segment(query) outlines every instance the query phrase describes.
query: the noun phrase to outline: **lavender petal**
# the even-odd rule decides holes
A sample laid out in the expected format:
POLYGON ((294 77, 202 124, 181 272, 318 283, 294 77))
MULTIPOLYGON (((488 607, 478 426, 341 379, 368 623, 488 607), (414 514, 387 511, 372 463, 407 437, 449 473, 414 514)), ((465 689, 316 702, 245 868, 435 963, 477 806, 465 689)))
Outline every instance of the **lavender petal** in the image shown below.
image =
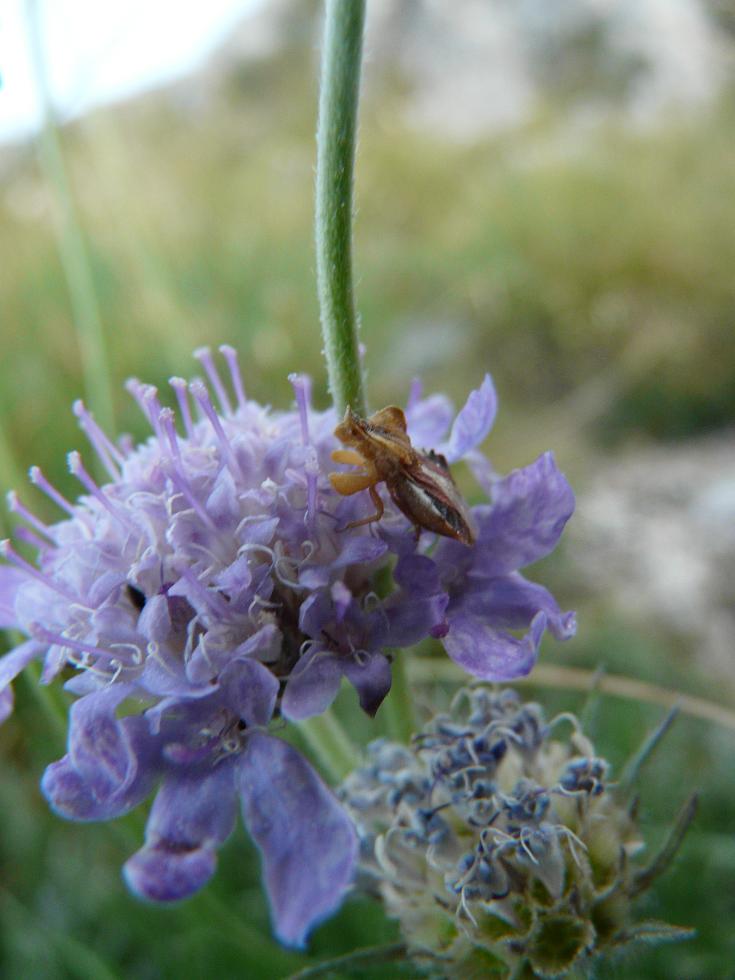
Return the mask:
POLYGON ((282 741, 265 735, 252 734, 239 766, 238 778, 244 820, 262 855, 265 880, 277 937, 287 946, 302 947, 310 930, 338 908, 351 882, 357 853, 357 839, 352 823, 335 798, 310 765, 294 748, 282 741))
POLYGON ((480 387, 470 393, 464 406, 457 415, 451 430, 449 439, 444 450, 448 462, 452 463, 462 458, 465 454, 474 449, 485 439, 493 424, 497 409, 497 397, 491 377, 487 373, 480 387))
POLYGON ((282 698, 281 707, 284 717, 292 721, 300 721, 324 712, 331 704, 338 692, 342 675, 342 670, 335 656, 323 649, 304 656, 289 678, 282 698))
POLYGON ((249 726, 266 726, 273 714, 279 689, 279 681, 270 670, 258 661, 251 659, 236 661, 226 668, 220 679, 220 683, 225 693, 227 705, 249 726))
POLYGON ((496 629, 483 620, 465 612, 460 612, 450 618, 450 630, 442 641, 449 656, 467 672, 481 679, 493 681, 505 681, 527 675, 532 669, 536 661, 539 646, 546 624, 546 615, 541 611, 535 616, 527 633, 520 639, 502 630, 496 629))
POLYGON ((223 760, 208 771, 170 774, 162 785, 153 804, 146 829, 146 844, 127 861, 123 869, 127 884, 137 896, 155 902, 172 902, 188 897, 206 884, 216 868, 216 850, 233 831, 236 813, 235 782, 235 764, 233 760, 223 760))
POLYGON ((414 401, 410 400, 406 408, 407 431, 414 445, 420 448, 431 448, 437 446, 444 438, 451 422, 454 411, 451 401, 445 396, 441 394, 435 394, 423 399, 414 401))
POLYGON ((507 574, 538 560, 551 552, 557 543, 565 525, 574 510, 574 495, 565 477, 558 469, 551 453, 545 453, 529 466, 515 471, 496 484, 493 505, 475 508, 474 513, 478 528, 478 541, 476 547, 475 571, 486 576, 507 574))
POLYGON ((518 572, 503 577, 471 579, 455 607, 487 621, 500 628, 513 629, 527 628, 539 611, 545 612, 547 628, 557 640, 565 640, 574 635, 576 626, 574 613, 562 613, 555 599, 547 589, 526 579, 518 572))
POLYGON ((354 657, 345 659, 343 667, 344 673, 357 692, 361 708, 373 718, 391 688, 391 669, 389 661, 383 654, 376 653, 360 659, 354 657))
POLYGON ((43 646, 34 640, 28 640, 0 658, 0 724, 12 713, 13 701, 13 694, 10 686, 12 682, 25 668, 31 661, 39 657, 43 651, 43 646))
POLYGON ((107 772, 103 773, 104 778, 100 781, 88 763, 85 771, 76 767, 70 753, 48 766, 41 781, 41 790, 55 812, 66 819, 81 821, 107 820, 124 814, 136 807, 148 796, 159 775, 158 743, 151 739, 145 720, 139 717, 128 717, 118 723, 123 731, 122 737, 131 748, 128 768, 117 785, 112 783, 107 772), (105 795, 100 790, 107 790, 105 795))

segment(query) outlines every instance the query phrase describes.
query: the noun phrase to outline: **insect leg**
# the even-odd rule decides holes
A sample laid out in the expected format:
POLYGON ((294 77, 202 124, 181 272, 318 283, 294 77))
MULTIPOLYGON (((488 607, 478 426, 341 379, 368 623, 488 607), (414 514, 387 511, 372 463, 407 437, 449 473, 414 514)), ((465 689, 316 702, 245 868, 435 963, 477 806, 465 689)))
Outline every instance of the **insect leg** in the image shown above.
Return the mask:
POLYGON ((340 494, 344 496, 350 496, 374 485, 376 476, 372 473, 329 473, 329 479, 334 489, 340 494))
POLYGON ((360 520, 352 522, 346 525, 344 530, 366 525, 378 521, 382 518, 384 511, 384 505, 382 500, 376 489, 374 480, 368 488, 372 500, 376 507, 376 513, 360 520))
POLYGON ((349 449, 338 449, 331 452, 331 457, 334 462, 364 466, 365 460, 359 452, 349 449))

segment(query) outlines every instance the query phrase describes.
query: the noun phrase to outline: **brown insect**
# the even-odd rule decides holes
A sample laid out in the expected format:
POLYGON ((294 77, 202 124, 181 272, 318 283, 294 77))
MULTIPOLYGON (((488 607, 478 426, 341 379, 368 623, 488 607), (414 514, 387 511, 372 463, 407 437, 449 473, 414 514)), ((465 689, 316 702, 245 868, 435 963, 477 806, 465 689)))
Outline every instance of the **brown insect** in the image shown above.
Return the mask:
POLYGON ((331 455, 335 462, 361 466, 361 472, 331 473, 329 478, 335 490, 346 497, 367 489, 376 508, 375 514, 346 526, 352 528, 380 520, 384 512, 384 504, 375 486, 384 481, 394 503, 414 525, 418 534, 421 528, 455 539, 467 545, 473 545, 475 537, 468 509, 453 479, 446 458, 433 451, 418 451, 411 445, 404 413, 398 406, 388 406, 365 419, 348 409, 334 434, 345 445, 354 448, 334 450, 331 455))

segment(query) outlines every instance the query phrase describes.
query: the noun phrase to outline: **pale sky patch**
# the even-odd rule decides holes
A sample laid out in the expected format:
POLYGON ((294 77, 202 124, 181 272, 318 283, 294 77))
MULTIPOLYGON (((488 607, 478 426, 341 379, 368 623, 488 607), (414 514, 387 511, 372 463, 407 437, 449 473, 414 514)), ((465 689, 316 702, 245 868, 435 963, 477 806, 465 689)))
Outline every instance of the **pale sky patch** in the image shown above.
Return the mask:
MULTIPOLYGON (((62 119, 100 103, 115 100, 175 78, 198 66, 258 0, 207 0, 198 3, 185 0, 39 0, 46 68, 54 103, 62 119)), ((0 141, 26 136, 33 132, 39 121, 39 101, 35 89, 30 61, 26 17, 27 0, 0 0, 0 71, 3 77, 0 92, 0 141)))

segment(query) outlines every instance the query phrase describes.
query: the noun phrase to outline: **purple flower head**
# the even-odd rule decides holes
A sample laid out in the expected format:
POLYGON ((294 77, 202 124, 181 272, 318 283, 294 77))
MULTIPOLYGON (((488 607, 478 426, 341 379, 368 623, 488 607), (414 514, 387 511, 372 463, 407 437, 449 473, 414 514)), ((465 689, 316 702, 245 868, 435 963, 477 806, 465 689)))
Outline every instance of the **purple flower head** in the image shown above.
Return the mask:
MULTIPOLYGON (((267 732, 273 716, 299 722, 328 708, 344 678, 355 687, 362 709, 373 715, 390 689, 390 649, 441 636, 450 655, 472 673, 496 679, 530 671, 545 626, 561 639, 573 629, 545 589, 524 580, 516 570, 551 550, 572 507, 571 490, 547 457, 493 485, 492 503, 474 509, 479 539, 473 548, 424 534, 418 542, 411 524, 390 502, 379 525, 347 527, 372 512, 368 494, 341 497, 329 483, 336 416, 311 409, 309 379, 292 375, 297 409, 273 413, 246 398, 233 348, 222 347, 230 377, 230 393, 206 348, 197 353, 210 384, 171 379, 179 414, 160 404, 156 389, 132 380, 128 386, 154 431, 145 444, 111 443, 80 402, 74 411, 110 481, 99 486, 74 452, 69 467, 84 489, 76 504, 66 499, 33 467, 30 478, 64 513, 63 521, 45 525, 12 494, 10 508, 24 521, 16 536, 38 552, 35 565, 5 541, 0 576, 0 625, 23 631, 29 639, 0 660, 0 721, 12 710, 11 682, 32 659, 42 659, 44 684, 61 674, 76 699, 70 713, 68 754, 48 768, 41 785, 54 810, 71 820, 105 820, 126 813, 155 792, 143 848, 126 863, 125 876, 133 891, 153 901, 172 901, 191 895, 213 875, 217 849, 230 834, 238 805, 261 854, 276 932, 285 943, 301 945, 310 929, 338 906, 351 880, 356 847, 352 826, 337 801, 299 752, 267 732), (375 575, 394 567, 394 589, 383 599, 374 590, 375 575), (520 639, 507 630, 529 629, 520 639)), ((413 444, 437 449, 453 462, 465 456, 484 481, 488 470, 477 449, 495 417, 495 392, 488 377, 451 424, 452 410, 442 395, 422 400, 415 388, 406 410, 413 444)))

